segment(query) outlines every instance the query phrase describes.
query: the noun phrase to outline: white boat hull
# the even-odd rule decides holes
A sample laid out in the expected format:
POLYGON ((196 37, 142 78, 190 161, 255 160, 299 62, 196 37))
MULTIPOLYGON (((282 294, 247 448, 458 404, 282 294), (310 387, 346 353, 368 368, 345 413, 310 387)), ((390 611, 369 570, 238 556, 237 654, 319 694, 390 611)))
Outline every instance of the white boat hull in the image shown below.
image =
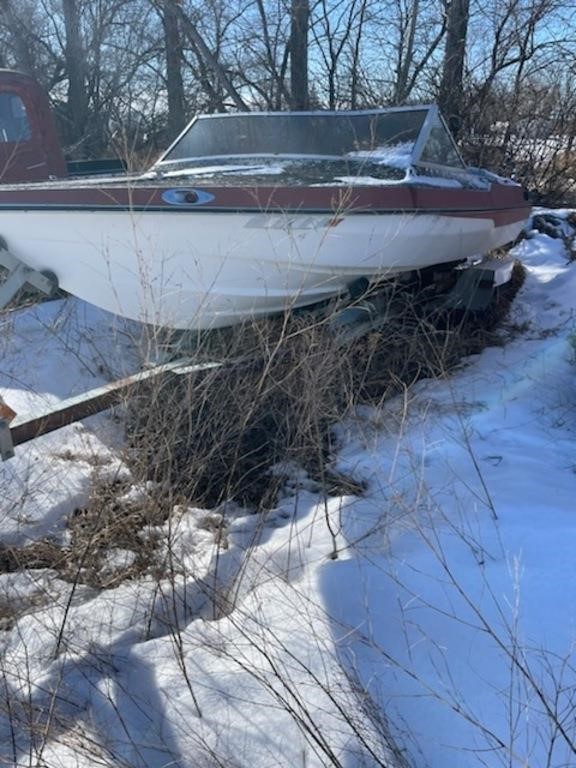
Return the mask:
POLYGON ((341 292, 360 276, 376 281, 403 272, 482 254, 513 240, 522 228, 522 221, 497 227, 491 217, 442 215, 437 213, 389 214, 356 213, 336 218, 326 214, 305 213, 195 212, 103 210, 22 210, 0 210, 0 234, 6 239, 13 254, 32 268, 54 273, 63 289, 106 310, 143 322, 166 327, 206 329, 233 325, 243 320, 308 305, 341 292))

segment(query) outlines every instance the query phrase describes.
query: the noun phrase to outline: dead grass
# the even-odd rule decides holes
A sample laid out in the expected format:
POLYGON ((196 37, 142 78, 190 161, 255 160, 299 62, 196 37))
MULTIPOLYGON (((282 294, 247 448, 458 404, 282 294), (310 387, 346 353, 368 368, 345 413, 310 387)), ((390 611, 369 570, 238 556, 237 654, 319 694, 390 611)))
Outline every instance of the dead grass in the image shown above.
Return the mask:
MULTIPOLYGON (((145 386, 131 401, 128 434, 132 449, 129 456, 130 468, 140 480, 151 479, 169 493, 181 495, 194 504, 213 507, 231 499, 260 510, 272 506, 283 481, 282 474, 270 471, 275 465, 296 462, 325 490, 330 481, 324 470, 328 454, 333 450, 331 425, 344 418, 359 403, 380 401, 400 392, 419 379, 443 376, 465 357, 501 340, 495 330, 524 278, 521 266, 515 267, 513 280, 499 292, 490 310, 481 315, 445 312, 431 287, 418 284, 387 286, 385 299, 388 315, 385 325, 348 344, 329 319, 304 314, 250 327, 249 359, 237 366, 145 386)), ((383 297, 371 293, 362 300, 376 302, 383 297)), ((240 349, 226 351, 238 358, 240 349)))
POLYGON ((124 500, 122 494, 123 489, 119 484, 99 481, 97 473, 94 477, 91 497, 86 507, 76 509, 67 521, 68 543, 64 545, 54 540, 47 538, 22 546, 0 546, 0 573, 9 573, 21 570, 49 569, 62 579, 74 583, 78 582, 96 588, 112 588, 123 581, 148 573, 154 573, 159 564, 155 556, 157 541, 156 526, 162 524, 167 516, 169 510, 157 500, 152 492, 145 494, 138 501, 124 500), (110 554, 115 552, 122 553, 126 562, 110 563, 110 554))

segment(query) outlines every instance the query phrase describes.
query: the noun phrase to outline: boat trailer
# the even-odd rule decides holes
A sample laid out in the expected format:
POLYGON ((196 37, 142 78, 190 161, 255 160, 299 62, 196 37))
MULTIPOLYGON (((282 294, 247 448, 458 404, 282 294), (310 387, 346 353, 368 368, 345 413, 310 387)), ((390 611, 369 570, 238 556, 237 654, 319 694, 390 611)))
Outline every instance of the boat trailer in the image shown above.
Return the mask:
POLYGON ((0 234, 0 266, 7 270, 7 276, 0 286, 0 311, 13 301, 19 292, 24 288, 28 288, 47 297, 52 295, 58 290, 58 282, 55 276, 48 272, 44 273, 33 269, 27 266, 9 251, 7 244, 4 238, 0 234))
MULTIPOLYGON (((14 457, 14 447, 108 409, 124 400, 134 388, 162 376, 177 376, 206 371, 234 363, 231 361, 196 362, 189 356, 156 365, 145 370, 62 401, 38 415, 28 418, 21 418, 0 398, 0 457, 3 461, 14 457)), ((479 312, 487 308, 497 288, 507 283, 511 278, 515 260, 509 256, 501 258, 486 258, 458 270, 459 274, 453 287, 441 297, 440 306, 448 310, 479 312)), ((26 266, 8 250, 5 240, 0 235, 0 265, 8 270, 8 276, 0 287, 0 312, 13 300, 22 288, 29 288, 50 297, 58 288, 58 282, 54 275, 39 272, 26 266)), ((383 327, 389 319, 385 300, 379 303, 361 299, 350 307, 345 306, 337 312, 334 326, 344 344, 350 343, 365 334, 383 327)))

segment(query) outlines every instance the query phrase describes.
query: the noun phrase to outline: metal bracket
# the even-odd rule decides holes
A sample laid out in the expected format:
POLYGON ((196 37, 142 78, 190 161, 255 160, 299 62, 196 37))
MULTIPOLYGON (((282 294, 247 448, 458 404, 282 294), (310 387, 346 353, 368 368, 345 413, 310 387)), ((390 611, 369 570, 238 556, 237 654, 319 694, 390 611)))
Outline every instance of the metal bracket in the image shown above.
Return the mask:
POLYGON ((27 266, 9 251, 5 240, 0 235, 0 265, 8 270, 8 277, 0 286, 0 309, 5 308, 22 288, 27 285, 48 296, 52 294, 58 287, 58 282, 55 276, 44 274, 27 266))
POLYGON ((444 305, 450 309, 458 309, 470 311, 482 311, 488 307, 494 294, 495 289, 508 282, 511 278, 515 261, 511 256, 503 259, 486 258, 474 265, 463 269, 455 285, 445 299, 444 305))
POLYGON ((0 458, 4 461, 13 458, 15 454, 9 422, 5 419, 0 417, 0 458))

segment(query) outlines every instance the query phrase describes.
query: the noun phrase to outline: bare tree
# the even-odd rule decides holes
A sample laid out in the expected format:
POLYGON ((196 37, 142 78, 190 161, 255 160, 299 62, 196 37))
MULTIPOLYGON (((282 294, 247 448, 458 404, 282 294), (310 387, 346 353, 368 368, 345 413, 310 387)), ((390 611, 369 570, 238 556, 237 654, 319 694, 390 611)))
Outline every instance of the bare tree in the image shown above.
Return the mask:
MULTIPOLYGON (((436 93, 453 129, 465 136, 484 133, 494 113, 505 126, 503 144, 512 148, 520 120, 527 126, 528 111, 537 109, 532 98, 544 81, 559 84, 570 81, 574 46, 569 38, 568 9, 555 0, 376 0, 260 0, 91 0, 0 0, 0 63, 33 73, 51 94, 68 152, 79 157, 94 157, 126 142, 134 148, 163 146, 183 128, 188 112, 254 108, 281 109, 308 109, 311 102, 329 108, 431 100, 436 93)), ((505 149, 498 156, 507 163, 511 150, 505 149)))
MULTIPOLYGON (((476 24, 475 35, 481 35, 486 42, 483 48, 484 56, 472 63, 470 76, 474 89, 474 100, 480 111, 485 100, 496 83, 506 78, 510 83, 514 81, 516 89, 520 86, 523 78, 532 74, 527 66, 530 61, 534 60, 539 70, 558 61, 558 56, 566 44, 570 42, 557 14, 560 9, 559 0, 507 0, 507 3, 499 3, 488 12, 480 14, 476 24), (547 61, 542 60, 542 55, 550 53, 547 61), (544 32, 554 28, 554 33, 544 32)), ((556 71, 558 81, 561 77, 559 71, 556 71)))
POLYGON ((351 48, 350 67, 350 107, 354 110, 358 105, 359 94, 360 88, 360 68, 361 50, 364 26, 367 14, 368 0, 363 0, 360 6, 356 28, 354 32, 351 48))
POLYGON ((273 40, 269 32, 269 12, 265 8, 263 0, 256 0, 259 16, 262 26, 265 49, 265 65, 270 74, 273 85, 273 90, 269 104, 279 110, 282 103, 290 103, 290 95, 285 81, 290 53, 290 48, 288 42, 279 37, 280 29, 278 23, 276 27, 277 31, 273 40), (277 61, 280 52, 280 62, 277 61))
POLYGON ((396 77, 392 99, 393 103, 398 104, 405 103, 410 97, 423 71, 431 62, 444 37, 446 30, 446 15, 442 4, 431 7, 421 0, 407 0, 406 4, 398 1, 398 10, 397 17, 398 33, 396 49, 396 77))
POLYGON ((354 0, 347 2, 329 3, 325 0, 321 0, 315 10, 315 16, 312 28, 315 43, 319 50, 325 69, 327 81, 328 105, 331 110, 341 106, 342 95, 348 96, 353 87, 348 84, 342 89, 343 93, 339 93, 338 84, 339 75, 347 80, 354 76, 355 67, 342 71, 341 61, 350 51, 354 60, 354 52, 359 56, 361 35, 367 4, 366 0, 354 0))
MULTIPOLYGON (((30 40, 29 25, 24 24, 21 16, 15 12, 14 6, 12 0, 3 0, 0 4, 0 17, 5 25, 10 31, 15 57, 17 67, 22 71, 33 76, 36 75, 34 60, 31 48, 30 40)), ((24 11, 31 15, 31 10, 20 7, 20 12, 24 11)))
POLYGON ((164 0, 171 4, 181 20, 182 28, 192 44, 218 81, 231 98, 236 108, 242 111, 247 111, 248 107, 233 83, 231 78, 216 56, 212 52, 193 21, 174 0, 164 0))
POLYGON ((238 77, 242 77, 256 106, 277 110, 291 104, 291 95, 287 80, 287 76, 290 59, 290 17, 282 0, 255 0, 255 4, 247 6, 237 21, 238 36, 234 51, 235 64, 238 77))
POLYGON ((463 111, 465 150, 475 164, 486 165, 508 175, 515 175, 530 188, 540 188, 550 201, 558 199, 571 183, 565 163, 557 163, 554 157, 562 155, 565 161, 571 157, 574 128, 574 91, 571 78, 568 74, 573 58, 574 38, 569 21, 575 12, 556 0, 509 0, 484 6, 471 15, 471 34, 468 53, 468 71, 465 78, 466 107, 463 111), (481 48, 474 45, 474 41, 481 38, 484 42, 481 48))

